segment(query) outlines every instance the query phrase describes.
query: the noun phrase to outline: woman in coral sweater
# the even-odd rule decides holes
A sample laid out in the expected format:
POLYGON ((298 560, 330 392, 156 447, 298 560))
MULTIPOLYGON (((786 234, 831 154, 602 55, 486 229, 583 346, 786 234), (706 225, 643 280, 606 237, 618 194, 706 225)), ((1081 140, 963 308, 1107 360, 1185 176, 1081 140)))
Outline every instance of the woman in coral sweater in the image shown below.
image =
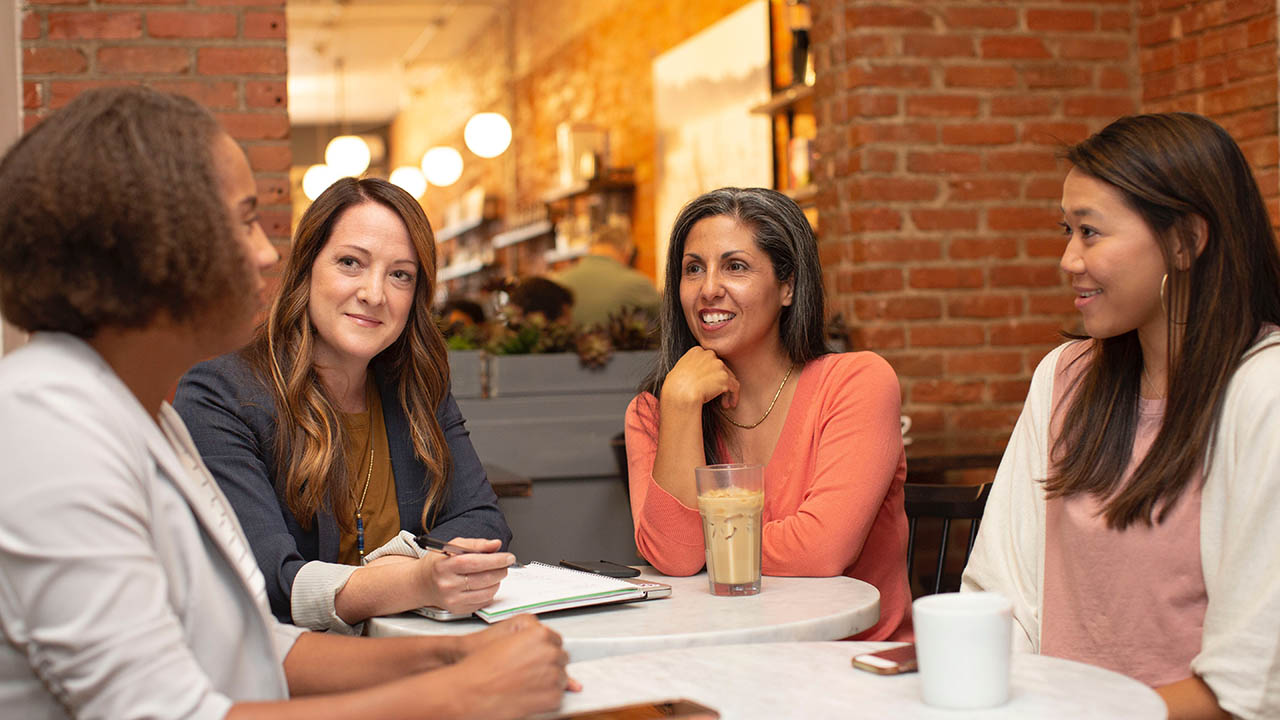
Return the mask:
POLYGON ((693 468, 726 461, 765 465, 762 552, 762 572, 768 576, 853 576, 877 586, 881 594, 881 620, 859 639, 910 639, 910 596, 906 571, 907 522, 902 505, 906 463, 900 431, 900 391, 895 373, 883 359, 870 352, 832 354, 823 335, 824 298, 816 240, 800 208, 786 196, 771 190, 724 188, 693 199, 678 215, 670 240, 662 314, 662 346, 657 370, 627 410, 626 431, 633 517, 638 551, 662 573, 687 576, 703 569, 705 555, 693 468))

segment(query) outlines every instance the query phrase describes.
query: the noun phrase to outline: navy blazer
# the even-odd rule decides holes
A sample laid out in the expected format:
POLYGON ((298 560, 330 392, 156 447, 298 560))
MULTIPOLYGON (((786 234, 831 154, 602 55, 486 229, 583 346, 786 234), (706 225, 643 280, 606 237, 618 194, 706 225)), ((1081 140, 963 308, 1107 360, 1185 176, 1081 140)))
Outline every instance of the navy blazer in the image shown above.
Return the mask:
MULTIPOLYGON (((276 425, 274 401, 266 386, 237 351, 205 362, 189 370, 179 384, 173 405, 183 419, 203 459, 234 508, 262 570, 272 611, 282 621, 291 622, 291 590, 296 573, 308 561, 338 562, 339 542, 338 523, 330 511, 319 511, 309 531, 304 529, 277 494, 274 443, 276 425)), ((402 529, 418 535, 426 530, 445 540, 457 537, 497 538, 506 550, 512 535, 469 437, 465 421, 451 392, 447 393, 436 413, 451 455, 452 468, 443 505, 437 511, 432 528, 421 526, 428 484, 426 466, 415 456, 407 418, 392 388, 375 369, 375 378, 381 398, 402 529)))

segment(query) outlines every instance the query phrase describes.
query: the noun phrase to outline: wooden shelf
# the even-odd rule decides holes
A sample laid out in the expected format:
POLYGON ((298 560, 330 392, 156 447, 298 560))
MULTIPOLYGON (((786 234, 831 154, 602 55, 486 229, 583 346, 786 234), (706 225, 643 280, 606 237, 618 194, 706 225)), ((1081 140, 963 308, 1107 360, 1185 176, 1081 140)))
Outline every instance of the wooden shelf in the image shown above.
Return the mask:
POLYGON ((813 204, 819 191, 818 184, 811 183, 804 186, 796 188, 789 188, 779 191, 789 197, 802 207, 813 204))
POLYGON ((587 254, 587 248, 582 247, 578 248, 571 248, 564 250, 553 249, 548 251, 543 255, 545 260, 549 265, 557 262, 579 258, 587 254))
POLYGON ((603 176, 584 183, 578 183, 571 186, 554 189, 543 194, 541 198, 543 202, 549 204, 577 196, 612 191, 634 191, 634 171, 630 168, 608 168, 603 176))
POLYGON ((774 93, 770 100, 760 105, 751 108, 751 113, 770 115, 774 114, 780 110, 786 109, 804 99, 811 97, 814 91, 814 87, 810 85, 794 85, 783 90, 774 93))
POLYGON ((491 243, 494 248, 501 248, 511 246, 539 236, 550 234, 554 231, 554 227, 549 220, 540 220, 535 222, 511 229, 495 235, 491 238, 491 243))
POLYGON ((435 235, 436 242, 443 242, 451 240, 463 234, 479 227, 490 218, 482 217, 471 219, 442 228, 435 235))

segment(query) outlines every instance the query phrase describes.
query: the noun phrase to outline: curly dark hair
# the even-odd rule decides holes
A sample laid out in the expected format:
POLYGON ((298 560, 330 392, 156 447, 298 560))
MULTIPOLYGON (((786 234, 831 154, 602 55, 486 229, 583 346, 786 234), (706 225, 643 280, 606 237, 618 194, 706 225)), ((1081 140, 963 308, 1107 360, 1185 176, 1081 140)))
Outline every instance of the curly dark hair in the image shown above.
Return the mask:
POLYGON ((91 339, 101 328, 144 328, 160 315, 175 322, 219 322, 215 310, 228 299, 252 294, 243 251, 235 239, 227 207, 221 197, 211 147, 222 130, 211 114, 191 99, 133 86, 88 90, 22 137, 0 162, 0 305, 11 323, 28 331, 60 331, 91 339))

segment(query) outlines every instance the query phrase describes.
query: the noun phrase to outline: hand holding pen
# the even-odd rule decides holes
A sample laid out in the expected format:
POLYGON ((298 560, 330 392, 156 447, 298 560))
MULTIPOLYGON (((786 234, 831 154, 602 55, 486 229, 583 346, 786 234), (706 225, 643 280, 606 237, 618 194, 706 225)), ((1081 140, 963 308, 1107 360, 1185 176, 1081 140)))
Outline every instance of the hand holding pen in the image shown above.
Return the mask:
MULTIPOLYGON (((435 551, 451 556, 490 551, 481 549, 476 549, 452 542, 443 541, 424 533, 415 537, 416 544, 424 550, 435 551)), ((504 553, 511 556, 512 561, 506 566, 510 568, 520 568, 524 565, 517 561, 512 553, 504 553)), ((498 542, 495 540, 482 540, 483 543, 498 542)), ((456 538, 455 541, 466 541, 467 539, 456 538)))

